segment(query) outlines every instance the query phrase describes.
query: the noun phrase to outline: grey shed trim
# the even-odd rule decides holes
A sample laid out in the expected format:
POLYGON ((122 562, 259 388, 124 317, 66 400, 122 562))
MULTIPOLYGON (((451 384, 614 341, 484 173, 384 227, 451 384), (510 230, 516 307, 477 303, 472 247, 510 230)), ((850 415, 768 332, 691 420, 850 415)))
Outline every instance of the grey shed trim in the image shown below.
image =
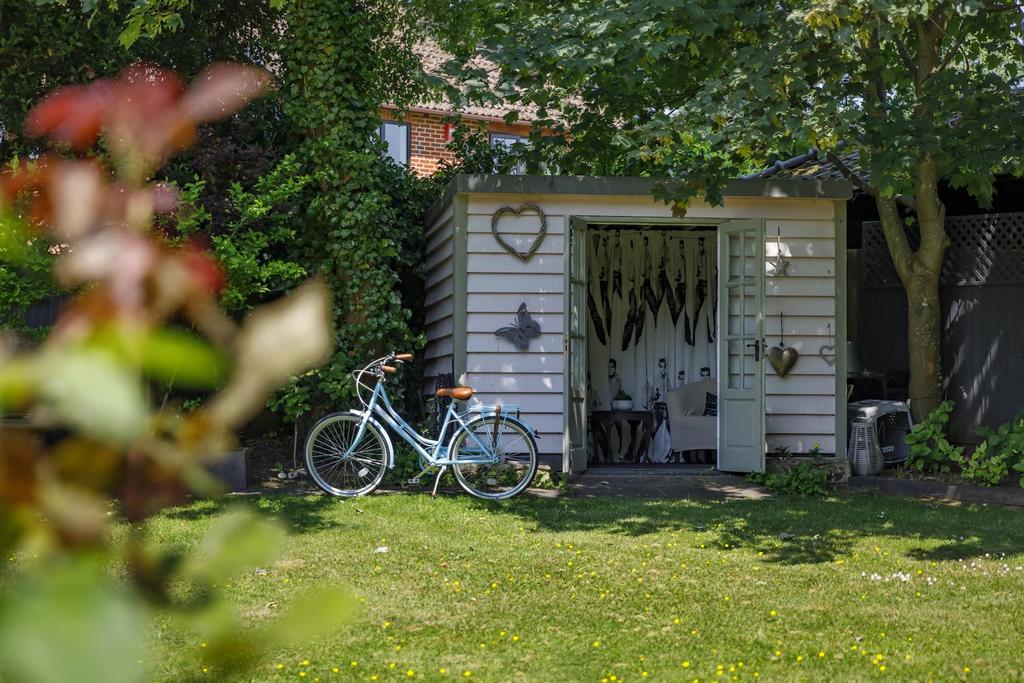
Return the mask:
MULTIPOLYGON (((448 184, 440 198, 427 212, 428 221, 446 206, 454 195, 469 193, 494 193, 615 196, 652 195, 656 188, 681 184, 679 180, 664 178, 593 176, 490 175, 463 175, 456 175, 448 184)), ((726 197, 824 199, 848 200, 852 197, 852 185, 848 181, 792 178, 755 178, 729 180, 722 194, 726 197)))

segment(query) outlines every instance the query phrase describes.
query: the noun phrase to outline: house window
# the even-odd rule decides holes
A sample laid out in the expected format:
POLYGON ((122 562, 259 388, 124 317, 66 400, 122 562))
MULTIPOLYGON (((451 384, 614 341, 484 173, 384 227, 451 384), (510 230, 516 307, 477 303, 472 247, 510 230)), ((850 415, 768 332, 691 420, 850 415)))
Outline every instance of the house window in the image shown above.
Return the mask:
POLYGON ((387 147, 387 154, 397 163, 408 167, 410 158, 411 133, 409 124, 392 121, 383 121, 380 127, 379 134, 387 147))
MULTIPOLYGON (((509 134, 495 133, 490 133, 490 145, 495 148, 501 148, 505 151, 509 152, 513 151, 513 146, 519 144, 524 145, 528 144, 528 138, 525 136, 509 134)), ((517 175, 525 174, 525 166, 521 161, 512 169, 511 173, 517 175)))

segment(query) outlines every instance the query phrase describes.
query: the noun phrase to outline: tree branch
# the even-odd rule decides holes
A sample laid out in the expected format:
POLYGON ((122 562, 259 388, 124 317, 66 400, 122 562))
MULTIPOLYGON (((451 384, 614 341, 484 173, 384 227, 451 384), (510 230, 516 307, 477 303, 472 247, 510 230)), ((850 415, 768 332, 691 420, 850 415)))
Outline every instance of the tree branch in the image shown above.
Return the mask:
MULTIPOLYGON (((833 152, 827 152, 826 157, 845 177, 859 189, 878 201, 888 199, 881 196, 878 190, 868 183, 845 164, 840 157, 833 152)), ((912 210, 916 210, 916 203, 913 198, 902 194, 896 194, 891 200, 912 210)))
POLYGON ((914 254, 910 247, 895 200, 876 197, 876 205, 878 209, 882 229, 895 269, 905 287, 913 274, 913 266, 914 254))
POLYGON ((894 33, 893 38, 897 51, 902 61, 910 73, 911 77, 916 73, 916 65, 906 45, 899 35, 894 33))

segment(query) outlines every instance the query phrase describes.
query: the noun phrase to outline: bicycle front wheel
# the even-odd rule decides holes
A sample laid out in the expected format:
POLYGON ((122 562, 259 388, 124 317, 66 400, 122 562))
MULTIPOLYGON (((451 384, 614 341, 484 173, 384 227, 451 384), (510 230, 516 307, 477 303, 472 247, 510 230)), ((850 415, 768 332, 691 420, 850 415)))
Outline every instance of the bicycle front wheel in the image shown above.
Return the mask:
POLYGON ((336 413, 320 419, 311 429, 305 442, 305 462, 312 479, 322 490, 333 495, 348 497, 366 495, 378 487, 385 474, 389 455, 387 442, 380 430, 371 423, 367 423, 359 442, 355 443, 362 421, 359 416, 345 413, 336 413))
POLYGON ((527 488, 535 476, 538 464, 536 443, 531 433, 521 424, 501 416, 487 416, 472 422, 453 439, 450 452, 455 462, 453 469, 456 480, 470 494, 483 499, 499 500, 515 496, 527 488), (489 455, 488 451, 498 456, 496 462, 481 463, 480 460, 489 455), (469 460, 477 462, 460 463, 459 460, 469 460))

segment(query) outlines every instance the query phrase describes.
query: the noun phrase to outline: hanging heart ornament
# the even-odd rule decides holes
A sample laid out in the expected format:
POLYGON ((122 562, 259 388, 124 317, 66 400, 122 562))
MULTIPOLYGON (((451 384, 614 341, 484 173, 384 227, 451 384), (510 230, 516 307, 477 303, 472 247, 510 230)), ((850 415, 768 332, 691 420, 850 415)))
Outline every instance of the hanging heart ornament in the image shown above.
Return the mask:
POLYGON ((500 208, 492 215, 491 226, 493 235, 501 247, 522 261, 527 262, 538 250, 547 233, 547 225, 546 216, 541 208, 533 203, 527 203, 515 208, 506 206, 500 208), (499 223, 501 218, 506 215, 514 217, 533 213, 539 218, 539 230, 526 252, 518 250, 503 237, 499 229, 499 223))
POLYGON ((836 353, 836 348, 835 344, 824 344, 819 349, 819 353, 823 359, 830 367, 835 365, 836 360, 835 351, 836 353))
POLYGON ((767 353, 767 358, 769 362, 778 376, 784 377, 790 372, 797 362, 799 355, 798 351, 791 347, 784 347, 781 345, 770 348, 767 353))

